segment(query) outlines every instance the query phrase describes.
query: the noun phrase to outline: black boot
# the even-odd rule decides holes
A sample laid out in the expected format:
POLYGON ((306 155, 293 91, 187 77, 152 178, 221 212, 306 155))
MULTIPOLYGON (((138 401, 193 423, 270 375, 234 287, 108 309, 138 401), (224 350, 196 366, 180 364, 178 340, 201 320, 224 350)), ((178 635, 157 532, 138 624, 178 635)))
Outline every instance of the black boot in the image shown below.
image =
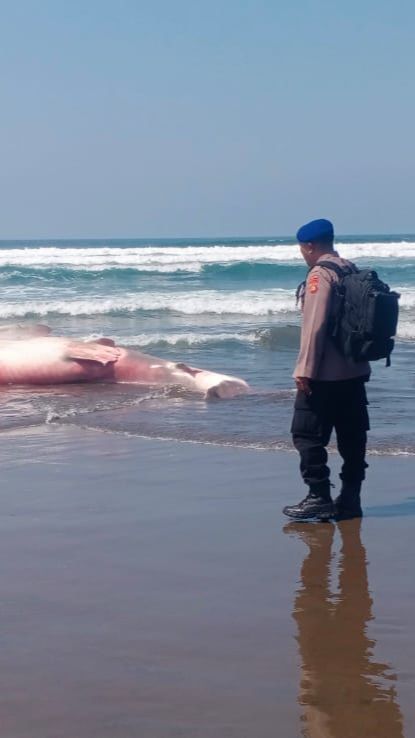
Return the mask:
POLYGON ((311 487, 307 496, 300 502, 294 505, 284 507, 282 512, 293 520, 302 521, 323 521, 331 519, 335 516, 335 510, 330 493, 330 484, 328 480, 314 487, 311 487))
POLYGON ((363 515, 360 498, 361 482, 351 482, 343 481, 339 496, 334 501, 335 513, 335 517, 338 521, 356 518, 361 518, 363 515))

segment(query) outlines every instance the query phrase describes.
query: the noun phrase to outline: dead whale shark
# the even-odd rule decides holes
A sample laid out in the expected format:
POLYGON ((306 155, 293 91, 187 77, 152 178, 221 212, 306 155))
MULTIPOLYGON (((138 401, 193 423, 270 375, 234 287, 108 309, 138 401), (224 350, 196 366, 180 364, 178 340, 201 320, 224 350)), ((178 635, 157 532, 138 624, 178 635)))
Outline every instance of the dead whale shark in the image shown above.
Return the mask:
POLYGON ((153 385, 178 385, 190 390, 203 393, 207 397, 230 398, 247 393, 250 387, 243 379, 169 361, 116 345, 113 340, 106 338, 86 342, 69 338, 50 335, 49 327, 40 325, 30 326, 5 326, 0 329, 0 385, 52 385, 87 382, 123 382, 153 385))

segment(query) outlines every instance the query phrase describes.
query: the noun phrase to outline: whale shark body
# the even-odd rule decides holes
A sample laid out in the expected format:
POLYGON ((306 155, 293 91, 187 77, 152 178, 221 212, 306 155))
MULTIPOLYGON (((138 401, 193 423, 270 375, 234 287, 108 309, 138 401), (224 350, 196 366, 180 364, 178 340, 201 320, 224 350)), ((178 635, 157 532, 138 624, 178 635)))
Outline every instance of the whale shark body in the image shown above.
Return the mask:
POLYGON ((208 397, 229 398, 244 394, 249 390, 248 384, 240 378, 209 371, 161 359, 133 350, 118 346, 108 337, 86 342, 63 337, 52 336, 47 326, 7 326, 0 330, 0 385, 51 385, 86 382, 123 382, 153 385, 178 385, 197 392, 201 392, 208 397))

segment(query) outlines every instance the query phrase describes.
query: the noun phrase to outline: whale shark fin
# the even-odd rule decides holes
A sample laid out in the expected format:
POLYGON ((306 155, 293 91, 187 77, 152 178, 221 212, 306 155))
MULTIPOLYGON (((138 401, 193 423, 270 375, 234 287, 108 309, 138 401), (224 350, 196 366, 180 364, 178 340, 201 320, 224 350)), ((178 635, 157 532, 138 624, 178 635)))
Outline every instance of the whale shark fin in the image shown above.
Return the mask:
POLYGON ((198 374, 202 372, 203 370, 191 367, 190 367, 184 363, 176 363, 175 366, 179 369, 185 372, 191 376, 194 377, 198 374))
POLYGON ((106 344, 102 345, 99 341, 86 343, 79 341, 72 341, 69 344, 65 353, 65 358, 73 360, 86 361, 95 361, 105 366, 109 363, 116 362, 119 358, 121 354, 121 350, 112 346, 106 344))

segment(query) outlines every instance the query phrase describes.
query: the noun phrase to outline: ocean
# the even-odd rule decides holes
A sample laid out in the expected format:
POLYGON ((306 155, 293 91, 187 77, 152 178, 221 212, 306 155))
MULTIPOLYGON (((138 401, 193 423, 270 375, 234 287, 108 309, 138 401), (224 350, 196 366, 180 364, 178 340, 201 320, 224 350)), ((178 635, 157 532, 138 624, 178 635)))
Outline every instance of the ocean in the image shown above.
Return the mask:
MULTIPOLYGON (((122 344, 157 356, 243 377, 253 387, 250 395, 228 401, 209 401, 178 388, 99 384, 40 388, 0 387, 2 430, 48 424, 68 424, 105 432, 184 441, 265 449, 291 448, 289 428, 294 396, 292 373, 299 342, 300 315, 295 303, 295 289, 307 271, 295 241, 285 238, 29 241, 0 241, 0 324, 44 322, 57 334, 90 338, 107 336, 122 344)), ((368 389, 372 428, 369 438, 370 454, 415 454, 413 427, 415 336, 415 235, 339 237, 336 247, 343 256, 354 260, 357 265, 375 267, 380 277, 401 294, 401 311, 398 335, 390 369, 381 362, 373 363, 373 374, 368 389)))

